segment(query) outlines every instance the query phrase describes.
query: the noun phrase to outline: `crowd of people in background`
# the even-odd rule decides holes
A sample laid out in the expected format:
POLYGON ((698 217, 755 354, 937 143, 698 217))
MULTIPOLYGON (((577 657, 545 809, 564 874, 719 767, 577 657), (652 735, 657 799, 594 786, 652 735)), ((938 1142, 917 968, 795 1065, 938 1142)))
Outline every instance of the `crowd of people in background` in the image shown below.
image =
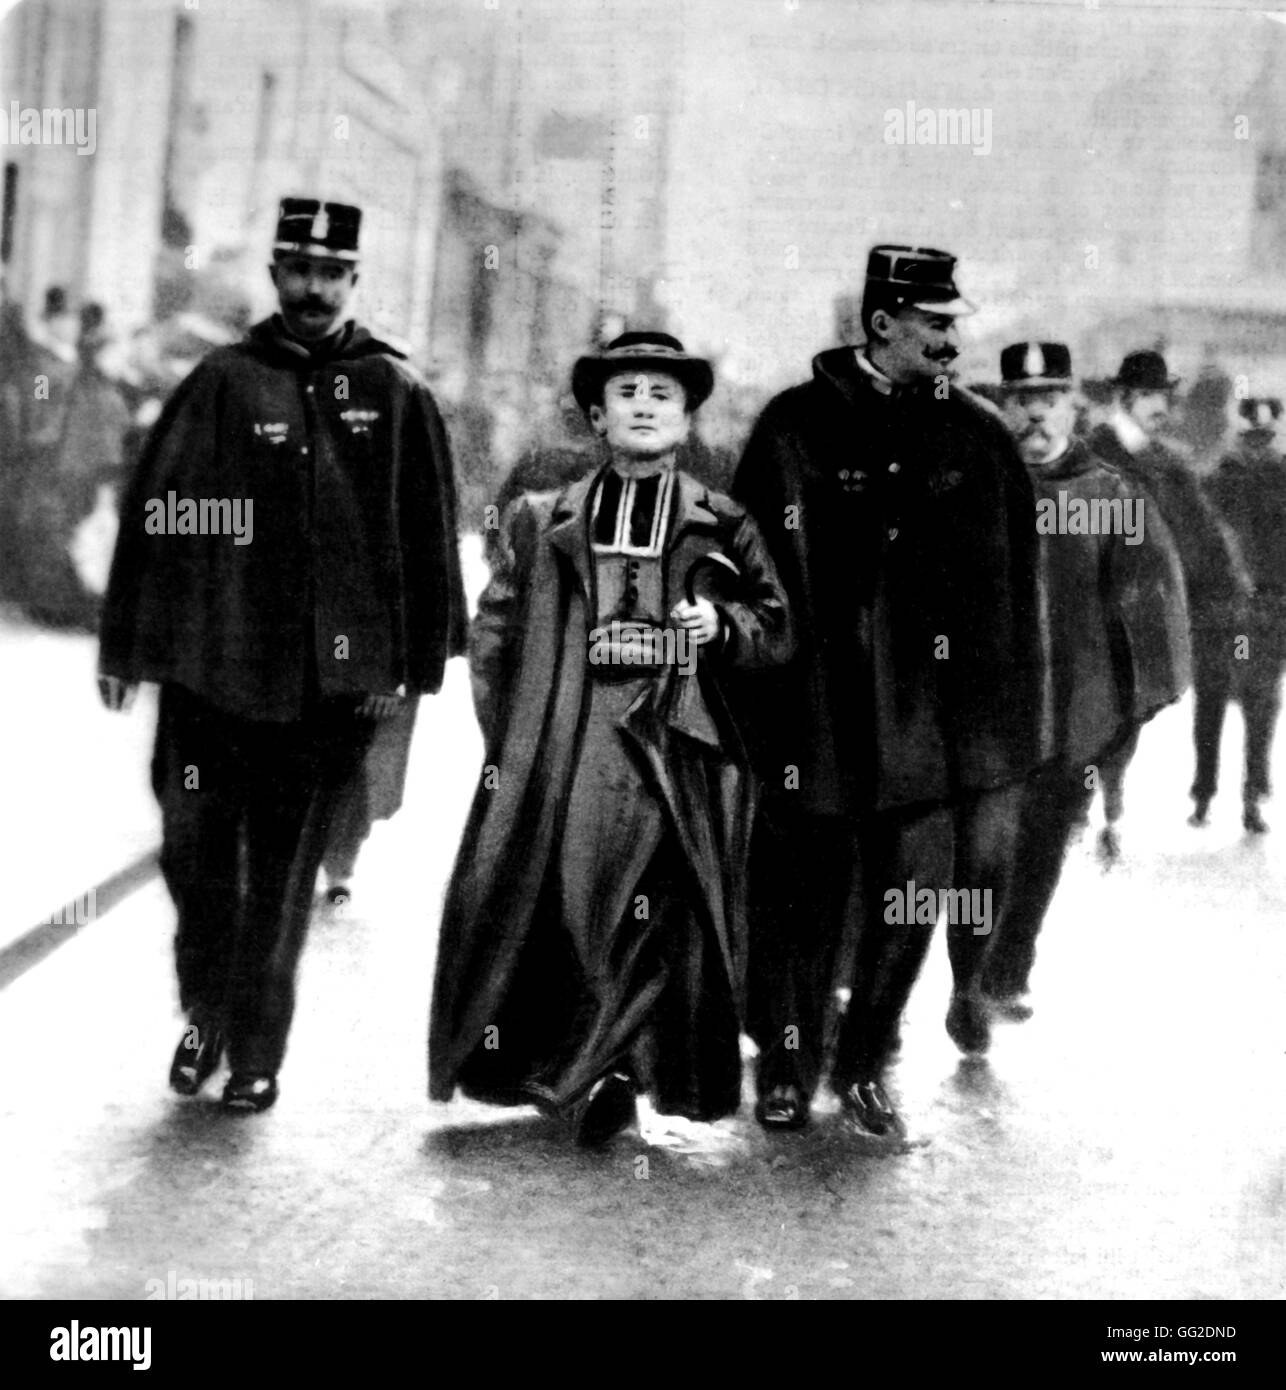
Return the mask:
POLYGON ((216 330, 193 334, 181 323, 163 322, 123 340, 113 332, 102 305, 90 300, 74 307, 62 286, 48 288, 40 315, 30 322, 17 302, 0 307, 0 587, 0 598, 26 612, 31 619, 50 628, 95 632, 116 530, 118 497, 148 430, 168 396, 203 352, 220 339, 216 330))

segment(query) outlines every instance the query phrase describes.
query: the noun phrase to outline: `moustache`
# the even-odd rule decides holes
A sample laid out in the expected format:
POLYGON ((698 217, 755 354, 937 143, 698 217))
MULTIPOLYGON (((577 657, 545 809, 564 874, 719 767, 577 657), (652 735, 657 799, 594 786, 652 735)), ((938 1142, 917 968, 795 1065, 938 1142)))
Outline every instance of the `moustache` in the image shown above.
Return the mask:
POLYGON ((332 307, 322 300, 311 297, 295 300, 290 306, 293 310, 303 312, 330 312, 332 307))
POLYGON ((946 365, 952 362, 960 355, 956 349, 946 348, 935 353, 926 351, 925 355, 929 360, 946 365))

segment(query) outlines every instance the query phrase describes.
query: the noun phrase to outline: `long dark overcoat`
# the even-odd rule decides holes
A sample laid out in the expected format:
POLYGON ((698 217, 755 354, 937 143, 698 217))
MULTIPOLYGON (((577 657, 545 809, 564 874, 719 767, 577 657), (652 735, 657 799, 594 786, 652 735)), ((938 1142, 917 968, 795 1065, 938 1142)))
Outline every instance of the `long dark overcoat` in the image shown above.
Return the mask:
MULTIPOLYGON (((540 981, 515 981, 518 960, 533 929, 557 862, 561 813, 575 769, 587 699, 589 635, 595 610, 588 510, 597 472, 557 492, 523 496, 506 513, 500 558, 470 633, 475 702, 488 752, 448 891, 440 933, 429 1042, 430 1097, 449 1101, 461 1070, 516 984, 539 991, 540 981)), ((702 649, 695 679, 671 666, 627 716, 625 732, 637 751, 691 873, 697 918, 715 937, 732 999, 742 999, 744 974, 744 874, 755 794, 738 738, 720 698, 718 671, 766 667, 787 657, 792 639, 784 596, 758 530, 738 504, 680 472, 664 561, 666 613, 682 597, 702 558, 721 554, 734 564, 741 577, 718 603, 727 628, 727 645, 702 649)))
POLYGON ((857 366, 852 347, 819 354, 812 380, 783 392, 766 406, 745 451, 732 491, 759 522, 792 606, 798 651, 789 666, 737 691, 737 707, 755 740, 756 760, 775 805, 810 814, 849 816, 953 798, 1018 780, 1041 761, 1044 739, 1034 494, 1028 475, 999 416, 955 388, 918 387, 881 395, 857 366))

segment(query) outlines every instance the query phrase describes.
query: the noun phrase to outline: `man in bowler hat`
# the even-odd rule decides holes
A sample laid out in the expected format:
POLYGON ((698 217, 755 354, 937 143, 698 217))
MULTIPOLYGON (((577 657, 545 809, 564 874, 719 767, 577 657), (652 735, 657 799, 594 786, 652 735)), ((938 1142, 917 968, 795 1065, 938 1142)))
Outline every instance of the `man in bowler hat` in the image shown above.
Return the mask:
POLYGON ((1037 539, 1031 481, 998 414, 951 384, 958 318, 973 309, 955 286, 955 257, 934 249, 879 245, 870 254, 861 314, 866 343, 825 351, 814 360, 812 378, 768 403, 749 441, 732 489, 761 527, 791 602, 799 650, 790 665, 739 694, 766 791, 752 855, 750 1029, 759 1050, 757 1116, 767 1128, 805 1125, 827 1051, 828 1006, 837 987, 852 990, 835 1045, 829 1080, 851 1122, 868 1133, 893 1136, 902 1127, 884 1080, 899 1043, 899 1022, 943 904, 955 985, 945 1026, 962 1051, 982 1052, 990 1041, 980 977, 989 926, 960 910, 961 898, 1001 906, 1023 780, 1040 759, 1040 642, 1036 598, 1037 539), (915 896, 915 921, 895 909, 904 892, 915 896))
POLYGON ((446 659, 463 648, 465 627, 451 460, 438 410, 425 384, 399 351, 358 326, 345 311, 357 279, 359 208, 307 198, 283 199, 270 269, 281 310, 252 328, 242 343, 209 354, 180 385, 152 431, 125 499, 101 628, 99 687, 108 708, 125 709, 139 680, 162 686, 152 779, 163 813, 162 870, 177 909, 176 957, 180 1002, 188 1021, 171 1064, 170 1085, 183 1095, 196 1094, 226 1056, 232 1070, 221 1099, 228 1110, 261 1111, 273 1104, 295 1001, 295 978, 335 801, 362 761, 377 720, 391 717, 410 695, 439 689, 446 659))
POLYGON ((1203 724, 1198 728, 1194 823, 1202 825, 1217 788, 1223 715, 1230 695, 1241 704, 1245 726, 1242 826, 1254 835, 1268 830, 1258 803, 1270 794, 1270 751, 1280 704, 1281 672, 1286 656, 1286 464, 1277 441, 1283 403, 1276 397, 1258 397, 1239 402, 1240 439, 1238 448, 1226 456, 1205 485, 1205 492, 1238 540, 1253 586, 1245 621, 1226 629, 1221 636, 1231 660, 1213 668, 1203 724))
MULTIPOLYGON (((1174 450, 1159 437, 1168 419, 1178 378, 1171 377, 1163 355, 1151 349, 1127 353, 1114 380, 1116 400, 1111 416, 1089 438, 1091 448, 1144 496, 1168 527, 1177 548, 1183 572, 1190 625, 1194 695, 1194 739, 1198 752, 1209 740, 1218 708, 1220 721, 1231 648, 1228 635, 1244 610, 1250 582, 1234 542, 1204 495, 1199 482, 1174 450)), ((1124 778, 1137 747, 1137 727, 1123 742, 1104 768, 1105 827, 1100 838, 1100 856, 1109 866, 1120 854, 1116 825, 1122 815, 1124 778)), ((1193 821, 1200 824, 1211 793, 1198 779, 1190 791, 1195 803, 1193 821)))

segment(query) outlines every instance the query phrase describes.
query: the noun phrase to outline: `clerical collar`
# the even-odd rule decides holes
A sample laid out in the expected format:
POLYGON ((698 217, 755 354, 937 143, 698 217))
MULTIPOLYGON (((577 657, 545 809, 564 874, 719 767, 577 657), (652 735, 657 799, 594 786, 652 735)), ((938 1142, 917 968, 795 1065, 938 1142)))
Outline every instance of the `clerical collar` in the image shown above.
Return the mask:
POLYGON ((595 553, 660 556, 667 529, 675 479, 674 469, 667 467, 643 478, 625 477, 609 466, 603 473, 595 490, 591 516, 591 542, 595 553))
POLYGON ((1109 422, 1123 448, 1131 455, 1136 455, 1144 450, 1151 440, 1146 432, 1119 404, 1114 410, 1109 422))

